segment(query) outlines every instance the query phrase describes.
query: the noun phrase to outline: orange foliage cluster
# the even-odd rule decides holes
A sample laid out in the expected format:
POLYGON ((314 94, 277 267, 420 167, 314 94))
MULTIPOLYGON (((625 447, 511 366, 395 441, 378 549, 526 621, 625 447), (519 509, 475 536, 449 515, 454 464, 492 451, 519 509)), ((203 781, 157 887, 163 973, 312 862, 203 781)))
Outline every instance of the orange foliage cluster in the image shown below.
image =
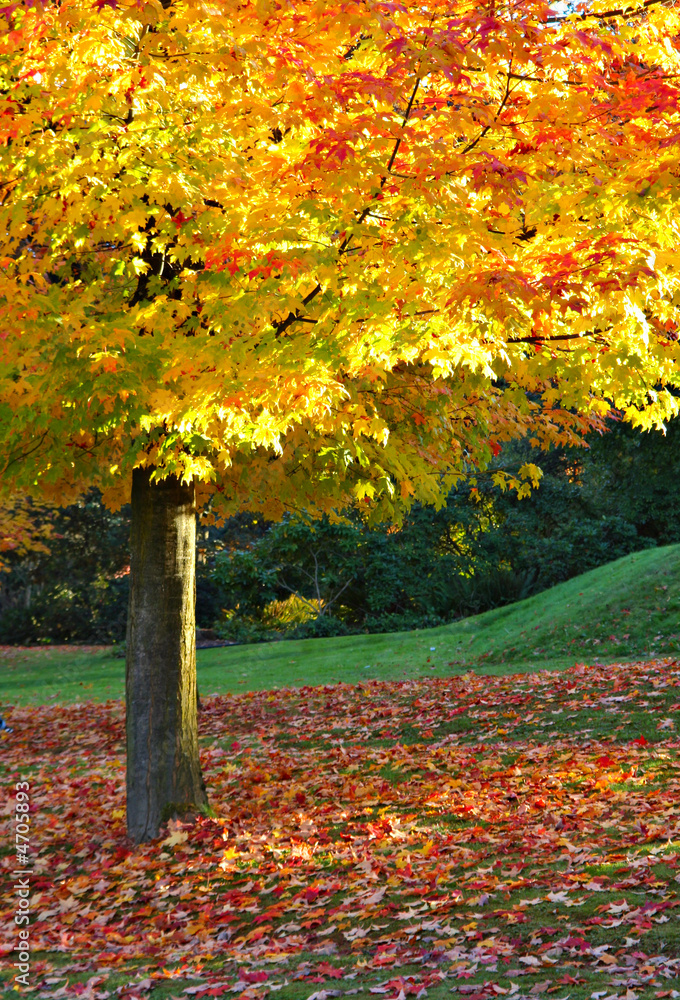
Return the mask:
MULTIPOLYGON (((680 284, 677 268, 680 17, 675 3, 647 0, 625 11, 604 1, 551 7, 543 0, 482 4, 459 0, 297 0, 293 3, 187 0, 61 0, 57 2, 6 3, 0 25, 0 307, 0 448, 4 488, 22 487, 61 502, 96 483, 112 504, 127 500, 131 470, 141 465, 195 479, 225 512, 258 506, 274 519, 290 508, 331 510, 355 499, 374 502, 381 517, 395 517, 416 498, 432 502, 475 465, 486 466, 504 441, 527 434, 537 445, 575 443, 616 406, 635 424, 660 426, 678 411, 680 284)), ((533 472, 521 477, 496 469, 498 481, 526 493, 533 472)))
POLYGON ((52 536, 52 526, 49 519, 53 508, 49 505, 32 503, 25 495, 14 493, 0 507, 0 571, 8 569, 7 554, 14 553, 19 556, 25 556, 31 553, 47 553, 49 550, 45 543, 52 536))

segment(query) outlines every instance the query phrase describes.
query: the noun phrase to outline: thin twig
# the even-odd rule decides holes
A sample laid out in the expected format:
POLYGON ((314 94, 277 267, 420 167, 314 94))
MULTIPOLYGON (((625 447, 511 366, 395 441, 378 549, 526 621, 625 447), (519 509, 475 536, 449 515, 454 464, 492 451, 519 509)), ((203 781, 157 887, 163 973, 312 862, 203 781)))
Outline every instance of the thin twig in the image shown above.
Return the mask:
POLYGON ((623 7, 601 12, 585 12, 575 15, 575 14, 549 17, 545 19, 545 23, 562 23, 576 17, 581 20, 593 18, 604 20, 622 16, 633 17, 646 12, 650 8, 656 6, 663 6, 674 7, 674 0, 644 0, 644 2, 636 7, 623 7))

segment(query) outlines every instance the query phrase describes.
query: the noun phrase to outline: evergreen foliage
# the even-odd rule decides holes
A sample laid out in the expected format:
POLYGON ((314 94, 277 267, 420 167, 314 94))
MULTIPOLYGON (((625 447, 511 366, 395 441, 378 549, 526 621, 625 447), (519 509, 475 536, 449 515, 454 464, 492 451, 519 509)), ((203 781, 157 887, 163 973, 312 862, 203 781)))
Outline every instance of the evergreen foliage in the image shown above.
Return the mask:
MULTIPOLYGON (((651 546, 680 542, 680 501, 675 486, 680 476, 680 425, 671 421, 665 434, 643 434, 622 423, 611 423, 608 434, 591 436, 588 449, 556 449, 542 456, 543 480, 527 499, 499 489, 488 477, 478 476, 475 484, 454 488, 441 510, 416 503, 398 532, 384 525, 367 526, 357 509, 347 512, 346 520, 291 518, 275 525, 246 512, 230 519, 222 526, 199 527, 197 578, 197 623, 202 629, 216 626, 225 640, 242 642, 341 635, 356 632, 387 632, 434 626, 518 600, 632 552, 651 546)), ((124 638, 129 576, 129 508, 114 513, 103 507, 99 493, 94 489, 76 503, 50 513, 52 529, 45 552, 7 553, 8 571, 0 574, 0 642, 19 644, 48 642, 121 643, 124 638)), ((505 447, 497 460, 510 474, 534 456, 527 442, 514 442, 505 447)), ((38 528, 46 515, 36 506, 34 516, 38 528)))

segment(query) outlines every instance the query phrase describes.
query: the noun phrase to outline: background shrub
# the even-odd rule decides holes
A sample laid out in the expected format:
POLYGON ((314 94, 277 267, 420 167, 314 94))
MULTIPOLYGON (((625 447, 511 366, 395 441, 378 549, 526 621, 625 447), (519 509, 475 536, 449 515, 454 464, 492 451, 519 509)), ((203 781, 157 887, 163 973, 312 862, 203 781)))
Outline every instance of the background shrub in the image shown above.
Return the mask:
MULTIPOLYGON (((476 475, 476 483, 458 486, 439 510, 415 504, 398 530, 388 525, 368 526, 361 508, 317 520, 300 515, 272 525, 245 511, 220 526, 198 525, 197 588, 197 626, 215 627, 222 638, 242 643, 271 639, 427 628, 518 600, 635 550, 680 541, 680 421, 671 422, 666 434, 641 433, 613 420, 608 434, 591 437, 588 448, 558 449, 538 455, 528 442, 512 442, 497 457, 497 466, 514 472, 525 462, 538 460, 545 473, 540 487, 524 500, 493 487, 490 475, 476 475)), ((109 512, 94 489, 76 503, 51 512, 35 509, 35 519, 50 517, 52 532, 45 552, 5 553, 6 572, 0 572, 0 642, 24 644, 52 642, 122 643, 125 633, 129 576, 129 509, 109 512)))

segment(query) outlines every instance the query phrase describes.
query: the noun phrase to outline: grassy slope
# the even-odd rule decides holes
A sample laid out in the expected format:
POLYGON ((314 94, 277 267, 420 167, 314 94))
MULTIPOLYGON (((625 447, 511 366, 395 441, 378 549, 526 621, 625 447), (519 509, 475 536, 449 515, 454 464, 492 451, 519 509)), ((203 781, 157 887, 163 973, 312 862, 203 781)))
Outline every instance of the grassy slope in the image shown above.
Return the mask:
MULTIPOLYGON (((449 674, 482 668, 485 673, 500 674, 545 668, 558 669, 582 661, 602 663, 672 655, 680 650, 680 544, 633 554, 524 601, 437 629, 401 633, 283 642, 203 650, 198 653, 199 688, 205 694, 259 690, 293 686, 449 674)), ((109 699, 123 697, 124 665, 106 650, 40 648, 31 650, 5 648, 0 651, 0 703, 27 704, 109 699)))

